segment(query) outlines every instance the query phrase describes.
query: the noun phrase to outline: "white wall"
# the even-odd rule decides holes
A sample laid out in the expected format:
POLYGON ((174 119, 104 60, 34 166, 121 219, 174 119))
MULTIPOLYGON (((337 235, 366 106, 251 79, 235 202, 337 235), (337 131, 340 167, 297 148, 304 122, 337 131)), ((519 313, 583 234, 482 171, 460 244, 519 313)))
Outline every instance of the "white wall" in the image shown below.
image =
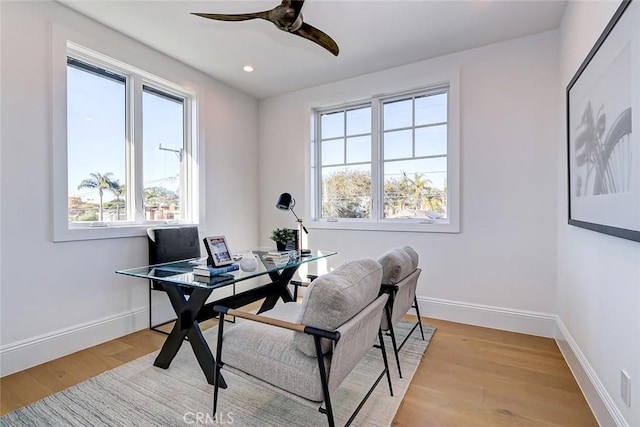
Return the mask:
POLYGON ((275 97, 260 101, 259 119, 260 157, 260 232, 263 243, 269 243, 267 236, 273 227, 293 224, 293 216, 273 207, 278 194, 289 190, 297 199, 296 213, 308 213, 305 222, 309 227, 309 179, 306 167, 309 161, 309 131, 310 107, 321 107, 429 85, 428 75, 437 70, 459 70, 460 76, 462 192, 460 234, 345 231, 310 229, 311 247, 337 250, 340 254, 329 259, 329 267, 360 256, 376 257, 391 247, 409 244, 418 251, 423 269, 417 293, 424 315, 549 336, 553 336, 555 320, 556 247, 557 129, 559 125, 560 103, 558 96, 558 32, 541 34, 433 59, 275 97))
POLYGON ((206 201, 205 212, 206 226, 200 229, 201 234, 225 233, 236 248, 255 246, 258 227, 256 218, 257 198, 254 188, 257 178, 257 101, 176 61, 52 2, 1 2, 1 113, 1 175, 2 212, 1 223, 1 324, 0 351, 2 375, 144 328, 147 324, 147 282, 114 274, 114 270, 147 264, 147 241, 143 237, 58 243, 51 242, 51 104, 52 82, 51 62, 52 27, 59 26, 103 42, 119 60, 196 90, 199 99, 201 132, 200 139, 206 201))
MULTIPOLYGON (((567 225, 567 190, 565 110, 559 129, 558 147, 559 165, 557 226, 558 230, 558 281, 557 310, 561 331, 564 335, 559 343, 566 354, 575 353, 568 360, 573 363, 572 368, 602 425, 640 425, 640 326, 640 243, 625 240, 567 225), (620 396, 620 369, 625 369, 632 379, 631 408, 625 406, 620 396), (598 398, 603 401, 606 409, 599 403, 598 398), (607 417, 606 410, 613 416, 607 417)), ((560 85, 557 93, 563 96, 565 88, 615 12, 620 2, 570 2, 560 28, 561 42, 560 85)))
POLYGON ((146 283, 115 275, 113 270, 147 263, 146 241, 142 238, 52 243, 50 197, 51 158, 51 25, 57 25, 97 37, 122 52, 122 60, 149 71, 198 89, 200 98, 203 154, 205 159, 206 221, 201 234, 225 233, 238 248, 270 243, 266 237, 274 226, 292 225, 292 216, 273 207, 277 195, 283 191, 294 193, 309 225, 308 128, 310 107, 330 105, 430 84, 426 76, 438 69, 457 69, 461 75, 461 234, 441 234, 311 230, 311 247, 339 250, 339 255, 329 259, 327 269, 358 256, 376 256, 392 246, 410 244, 419 252, 424 270, 417 290, 424 315, 549 336, 557 312, 561 347, 602 424, 640 425, 637 384, 640 379, 640 244, 566 225, 566 143, 564 139, 564 88, 616 9, 618 2, 570 2, 560 30, 442 57, 264 100, 258 105, 255 100, 161 54, 50 2, 0 2, 1 30, 1 132, 0 301, 1 321, 0 351, 2 375, 146 327, 146 283), (619 397, 620 368, 632 376, 632 408, 627 408, 619 397), (234 209, 224 206, 230 199, 234 209))

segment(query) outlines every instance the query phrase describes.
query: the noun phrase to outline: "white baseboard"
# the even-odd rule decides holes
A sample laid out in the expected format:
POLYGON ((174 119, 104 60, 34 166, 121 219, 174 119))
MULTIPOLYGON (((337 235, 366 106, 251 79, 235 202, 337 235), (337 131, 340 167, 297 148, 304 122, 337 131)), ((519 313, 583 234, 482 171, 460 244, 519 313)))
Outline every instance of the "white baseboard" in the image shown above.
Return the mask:
MULTIPOLYGON (((144 307, 52 332, 5 345, 0 347, 0 378, 55 359, 149 327, 149 312, 148 307, 144 307)), ((153 307, 153 324, 156 325, 168 320, 175 319, 175 314, 165 293, 155 291, 152 295, 153 307)), ((230 291, 222 291, 211 296, 220 298, 230 295, 230 291)))
MULTIPOLYGON (((138 309, 56 331, 0 347, 0 377, 8 375, 72 353, 128 334, 148 327, 148 307, 138 309)), ((417 298, 422 316, 535 335, 556 338, 556 319, 555 315, 517 310, 431 298, 417 298)), ((166 299, 154 302, 154 324, 174 315, 168 302, 166 299)))
MULTIPOLYGON (((76 352, 148 327, 148 307, 142 308, 100 319, 5 345, 0 348, 0 378, 57 358, 76 352)), ((166 307, 160 306, 156 309, 164 312, 166 307)), ((156 308, 154 306, 154 318, 156 308)))
POLYGON ((527 334, 552 338, 556 337, 556 318, 554 314, 512 309, 500 307, 468 303, 464 302, 433 298, 417 297, 421 316, 451 321, 461 323, 527 334))
POLYGON ((557 318, 557 336, 556 341, 564 358, 572 372, 600 426, 605 427, 611 426, 624 427, 630 427, 626 421, 597 375, 564 324, 560 318, 557 318))

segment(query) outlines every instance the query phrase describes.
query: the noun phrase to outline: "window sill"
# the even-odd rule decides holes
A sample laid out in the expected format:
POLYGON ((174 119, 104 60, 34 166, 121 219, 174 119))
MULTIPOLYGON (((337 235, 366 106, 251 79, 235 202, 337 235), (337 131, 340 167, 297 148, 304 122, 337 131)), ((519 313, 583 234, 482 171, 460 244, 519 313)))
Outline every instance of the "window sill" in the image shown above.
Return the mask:
MULTIPOLYGON (((65 229, 54 230, 53 242, 59 242, 93 240, 121 238, 138 237, 142 237, 147 235, 147 229, 151 227, 158 227, 162 225, 150 223, 148 224, 138 224, 98 226, 83 225, 64 228, 65 229)), ((194 225, 195 224, 175 223, 170 224, 161 224, 170 227, 194 225)))
POLYGON ((430 223, 409 222, 381 221, 380 222, 368 221, 339 220, 337 221, 313 221, 305 224, 306 228, 315 229, 340 230, 369 231, 415 232, 428 233, 460 233, 459 224, 449 221, 439 221, 435 220, 430 223))

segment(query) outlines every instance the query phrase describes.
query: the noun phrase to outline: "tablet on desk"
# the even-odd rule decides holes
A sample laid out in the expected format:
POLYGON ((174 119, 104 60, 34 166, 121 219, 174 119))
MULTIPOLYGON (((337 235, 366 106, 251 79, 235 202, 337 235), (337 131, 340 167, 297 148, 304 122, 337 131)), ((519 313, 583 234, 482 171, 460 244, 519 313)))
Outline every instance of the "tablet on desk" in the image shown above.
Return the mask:
POLYGON ((206 237, 203 239, 208 255, 208 264, 217 267, 229 265, 234 262, 231 252, 224 236, 215 236, 211 237, 206 237))

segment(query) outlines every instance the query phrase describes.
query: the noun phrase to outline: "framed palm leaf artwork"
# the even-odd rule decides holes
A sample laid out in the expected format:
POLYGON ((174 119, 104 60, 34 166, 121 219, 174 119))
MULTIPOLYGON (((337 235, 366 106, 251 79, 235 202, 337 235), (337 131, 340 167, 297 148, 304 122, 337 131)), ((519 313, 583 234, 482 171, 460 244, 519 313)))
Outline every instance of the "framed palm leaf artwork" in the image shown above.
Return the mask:
POLYGON ((631 240, 640 241, 640 133, 634 130, 640 129, 640 8, 640 1, 624 0, 566 88, 567 114, 569 224, 631 240))

